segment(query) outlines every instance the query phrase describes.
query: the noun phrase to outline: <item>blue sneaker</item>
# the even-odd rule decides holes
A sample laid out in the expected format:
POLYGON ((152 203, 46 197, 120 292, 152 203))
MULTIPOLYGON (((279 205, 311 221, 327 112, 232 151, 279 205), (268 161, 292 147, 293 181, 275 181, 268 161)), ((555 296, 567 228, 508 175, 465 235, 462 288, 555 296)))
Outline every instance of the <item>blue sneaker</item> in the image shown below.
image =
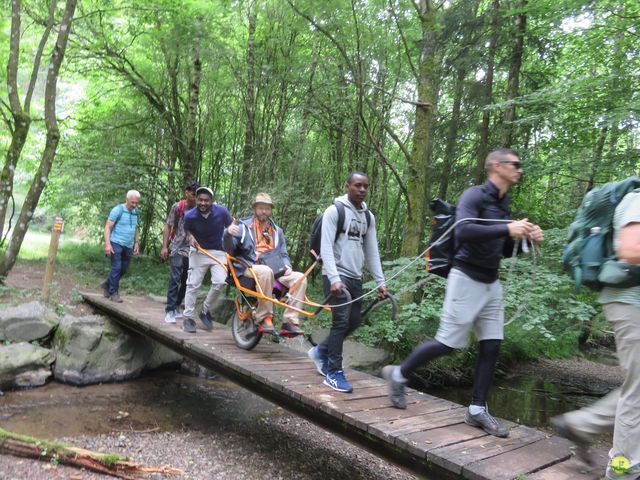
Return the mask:
POLYGON ((328 359, 327 355, 322 355, 319 350, 317 345, 308 350, 307 354, 310 359, 315 363, 318 373, 326 378, 328 371, 328 359))
POLYGON ((346 380, 343 370, 336 370, 327 374, 323 383, 333 389, 339 392, 347 393, 351 393, 353 389, 352 385, 346 380))

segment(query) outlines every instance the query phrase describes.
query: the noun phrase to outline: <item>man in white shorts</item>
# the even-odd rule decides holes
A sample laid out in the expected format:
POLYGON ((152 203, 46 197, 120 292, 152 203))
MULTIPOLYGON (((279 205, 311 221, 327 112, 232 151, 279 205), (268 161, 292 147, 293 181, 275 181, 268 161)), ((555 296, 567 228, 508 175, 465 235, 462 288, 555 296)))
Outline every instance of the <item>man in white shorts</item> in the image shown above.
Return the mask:
MULTIPOLYGON (((459 224, 455 230, 455 255, 448 278, 444 304, 439 327, 435 338, 416 347, 400 366, 387 365, 381 372, 388 383, 390 400, 396 408, 406 408, 405 389, 410 374, 419 367, 436 358, 467 346, 472 328, 479 343, 479 351, 474 376, 472 400, 465 417, 465 423, 484 429, 489 434, 501 437, 508 437, 509 430, 487 411, 486 398, 494 377, 495 367, 503 335, 504 312, 501 286, 498 279, 498 271, 503 254, 513 252, 514 239, 526 238, 537 243, 543 241, 543 232, 539 227, 525 219, 511 222, 467 222, 459 224)), ((456 210, 456 221, 467 218, 478 218, 498 220, 510 220, 507 191, 520 180, 522 167, 517 153, 510 149, 502 148, 490 152, 485 163, 488 173, 488 179, 484 184, 469 188, 462 194, 456 210)))

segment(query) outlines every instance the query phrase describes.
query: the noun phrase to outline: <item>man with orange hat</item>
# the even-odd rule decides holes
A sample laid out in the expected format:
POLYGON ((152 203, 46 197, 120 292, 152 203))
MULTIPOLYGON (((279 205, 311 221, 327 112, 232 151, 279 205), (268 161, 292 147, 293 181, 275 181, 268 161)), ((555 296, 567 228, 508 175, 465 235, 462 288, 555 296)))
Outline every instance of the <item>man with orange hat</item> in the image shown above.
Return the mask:
MULTIPOLYGON (((275 280, 287 287, 296 286, 290 292, 291 298, 290 305, 301 309, 307 286, 306 279, 302 273, 293 271, 287 249, 283 230, 270 218, 273 207, 272 198, 266 193, 258 193, 252 206, 254 214, 230 225, 226 229, 223 236, 225 250, 230 254, 240 258, 253 267, 258 283, 265 295, 272 295, 275 280)), ((258 301, 256 319, 262 327, 264 332, 273 333, 273 304, 268 301, 258 301)), ((303 333, 299 325, 299 313, 287 308, 283 315, 282 334, 297 335, 303 333)), ((252 275, 244 263, 236 262, 234 266, 237 274, 252 278, 252 275)))

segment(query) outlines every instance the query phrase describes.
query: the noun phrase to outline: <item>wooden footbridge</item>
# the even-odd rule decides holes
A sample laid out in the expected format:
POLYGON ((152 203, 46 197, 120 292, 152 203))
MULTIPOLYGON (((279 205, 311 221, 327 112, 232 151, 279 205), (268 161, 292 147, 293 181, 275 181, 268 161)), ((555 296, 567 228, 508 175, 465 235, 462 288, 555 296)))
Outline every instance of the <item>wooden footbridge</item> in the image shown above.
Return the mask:
POLYGON ((510 437, 503 439, 487 435, 480 429, 468 426, 463 421, 466 408, 457 404, 409 389, 406 411, 392 408, 387 398, 386 385, 382 379, 360 372, 347 369, 346 375, 353 385, 355 392, 348 394, 335 392, 322 384, 322 379, 306 355, 264 340, 253 351, 244 351, 235 346, 229 329, 219 324, 210 333, 200 329, 195 335, 182 332, 179 325, 165 324, 162 305, 147 298, 126 296, 122 304, 111 302, 100 294, 82 293, 85 301, 97 308, 125 327, 150 338, 212 370, 216 371, 258 395, 399 465, 415 474, 432 479, 515 480, 574 480, 600 478, 607 460, 602 456, 597 467, 591 470, 573 456, 570 441, 524 426, 510 423, 510 437))

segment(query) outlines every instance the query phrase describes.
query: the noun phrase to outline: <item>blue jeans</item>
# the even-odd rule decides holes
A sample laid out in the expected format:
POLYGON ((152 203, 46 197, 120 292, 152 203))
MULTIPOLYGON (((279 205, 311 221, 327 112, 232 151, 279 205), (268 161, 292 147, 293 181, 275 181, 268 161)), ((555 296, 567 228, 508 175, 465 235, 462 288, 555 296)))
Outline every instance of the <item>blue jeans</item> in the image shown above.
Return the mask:
POLYGON ((165 312, 176 311, 184 299, 186 290, 186 283, 188 274, 189 262, 189 257, 178 254, 169 257, 170 269, 170 276, 167 291, 167 300, 165 312))
MULTIPOLYGON (((360 325, 361 319, 362 298, 348 305, 338 308, 332 309, 332 324, 329 335, 325 340, 318 345, 319 354, 328 356, 328 371, 331 372, 342 369, 342 363, 343 343, 347 336, 351 333, 360 325)), ((362 280, 341 276, 341 280, 354 300, 362 295, 362 280)), ((323 284, 325 296, 329 296, 331 284, 326 276, 323 276, 323 284)), ((341 296, 337 297, 331 297, 330 304, 341 304, 347 301, 347 296, 341 296)))
POLYGON ((111 266, 108 281, 108 289, 110 296, 117 292, 118 292, 120 279, 124 276, 128 269, 131 259, 133 256, 133 249, 116 243, 111 242, 111 246, 114 251, 110 257, 111 261, 111 266))

